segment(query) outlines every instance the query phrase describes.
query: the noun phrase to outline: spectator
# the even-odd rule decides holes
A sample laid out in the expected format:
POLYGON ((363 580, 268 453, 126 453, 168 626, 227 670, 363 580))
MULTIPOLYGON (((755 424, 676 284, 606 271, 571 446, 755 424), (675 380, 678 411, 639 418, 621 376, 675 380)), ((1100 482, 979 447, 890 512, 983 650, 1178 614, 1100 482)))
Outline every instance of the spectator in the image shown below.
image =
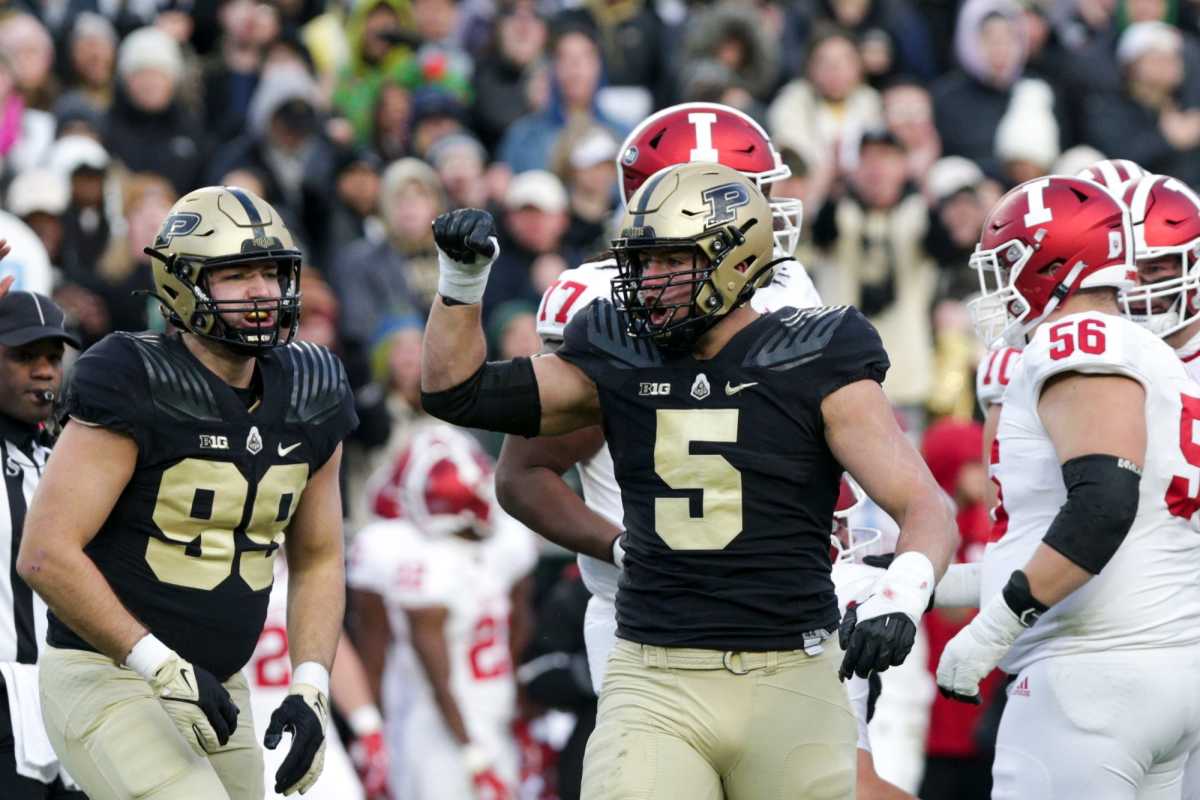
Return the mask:
POLYGON ((411 134, 413 115, 411 92, 397 81, 386 81, 379 87, 377 103, 373 113, 370 146, 387 162, 403 158, 410 152, 411 134))
POLYGON ((925 21, 906 0, 821 0, 810 4, 792 4, 784 31, 784 46, 793 45, 792 68, 799 68, 805 45, 818 27, 832 24, 849 32, 859 46, 869 83, 881 87, 891 78, 900 74, 916 75, 927 81, 936 75, 936 65, 932 56, 933 44, 925 21))
POLYGON ((1023 77, 1025 52, 1017 6, 1010 0, 968 0, 961 12, 955 43, 960 69, 939 78, 932 86, 936 123, 946 155, 962 155, 981 165, 986 171, 995 173, 1000 170, 995 154, 995 135, 1000 122, 1032 85, 1040 92, 1053 94, 1043 81, 1023 77))
POLYGON ((0 163, 3 167, 3 173, 8 177, 41 163, 54 139, 55 131, 55 121, 49 113, 29 107, 18 86, 16 70, 4 51, 0 49, 0 163))
POLYGON ((934 120, 932 99, 927 88, 914 80, 902 78, 889 84, 882 92, 883 115, 886 126, 902 144, 907 156, 909 180, 922 184, 931 166, 941 157, 942 145, 934 120))
MULTIPOLYGON (((919 795, 927 800, 987 800, 991 790, 991 752, 978 746, 976 734, 987 707, 1000 682, 1000 673, 995 672, 980 686, 984 705, 974 706, 953 701, 939 695, 934 698, 926 747, 925 775, 919 795)), ((991 527, 984 500, 984 488, 989 478, 982 460, 983 432, 980 424, 946 419, 935 422, 925 433, 922 444, 922 454, 935 478, 955 503, 961 541, 956 561, 971 562, 981 560, 991 527)), ((929 638, 928 669, 933 673, 946 643, 977 613, 969 609, 937 609, 924 616, 923 623, 929 638)))
POLYGON ((60 85, 53 71, 55 53, 52 39, 45 27, 35 16, 25 13, 15 13, 0 20, 0 53, 4 53, 12 65, 17 87, 29 107, 43 111, 49 111, 57 99, 60 85))
POLYGON ((321 260, 324 265, 334 264, 340 253, 354 241, 365 239, 378 242, 385 237, 384 226, 378 216, 380 189, 380 162, 374 152, 352 145, 341 150, 335 157, 334 174, 334 196, 331 206, 325 253, 321 260))
MULTIPOLYGON (((144 248, 152 244, 168 212, 177 198, 171 184, 162 177, 154 174, 134 174, 126 181, 123 200, 124 224, 123 231, 111 239, 109 247, 100 260, 90 288, 103 300, 107 312, 109 330, 140 331, 149 327, 149 309, 159 304, 143 295, 154 287, 148 256, 144 252, 144 248)), ((85 335, 94 333, 86 330, 85 335)))
POLYGON ((431 222, 443 210, 441 186, 431 167, 416 159, 407 158, 393 163, 385 169, 381 181, 380 208, 387 235, 383 241, 360 240, 347 247, 332 275, 332 283, 343 307, 342 334, 346 344, 366 348, 380 323, 388 317, 411 311, 425 316, 436 292, 437 280, 436 256, 432 240, 431 222))
POLYGON ((617 174, 614 160, 620 145, 605 128, 590 123, 579 128, 568 128, 556 144, 554 156, 554 171, 562 180, 569 192, 570 224, 564 238, 564 245, 588 255, 607 249, 618 195, 615 190, 617 174))
POLYGON ((521 299, 537 303, 545 289, 561 271, 580 262, 578 255, 563 248, 563 240, 569 226, 568 196, 560 180, 550 172, 534 170, 516 175, 509 184, 505 198, 501 229, 501 252, 493 266, 483 300, 485 323, 490 319, 491 312, 507 301, 521 299))
POLYGON ((63 105, 73 99, 80 100, 99 113, 107 111, 112 104, 114 91, 114 69, 116 61, 117 43, 116 31, 107 18, 92 12, 84 12, 77 17, 71 31, 69 46, 69 56, 72 79, 71 89, 55 105, 56 116, 63 105))
POLYGON ((532 0, 513 0, 499 10, 493 24, 492 40, 481 58, 473 79, 473 127, 487 148, 494 148, 510 125, 533 109, 528 90, 528 83, 537 62, 543 57, 547 35, 546 22, 537 14, 532 0))
POLYGON ((926 249, 939 265, 939 296, 963 299, 978 291, 978 279, 973 270, 965 269, 979 239, 985 217, 990 207, 981 196, 980 188, 986 178, 975 163, 960 156, 948 156, 939 160, 930 168, 925 186, 930 208, 930 221, 925 242, 926 249))
POLYGON ((685 28, 681 75, 688 76, 694 64, 700 61, 715 61, 729 70, 735 83, 748 92, 758 104, 767 102, 780 80, 780 59, 778 41, 762 28, 760 13, 754 6, 728 2, 723 2, 690 15, 685 28))
MULTIPOLYGON (((633 116, 621 116, 622 122, 631 127, 655 109, 670 104, 674 98, 668 59, 670 50, 667 39, 668 33, 653 4, 642 0, 616 4, 602 0, 586 0, 579 9, 565 12, 559 17, 558 24, 586 25, 597 31, 610 89, 617 91, 622 102, 633 116)), ((605 108, 618 117, 618 107, 605 108)))
POLYGON ((1048 174, 1059 155, 1059 127, 1053 111, 1054 98, 1048 85, 1041 81, 1023 81, 1017 86, 1009 106, 996 131, 995 155, 1009 184, 1014 186, 1028 180, 1048 174))
POLYGON ((815 224, 815 243, 828 251, 833 267, 818 275, 818 287, 825 302, 855 304, 877 328, 893 363, 883 387, 892 403, 913 410, 924 405, 929 390, 932 367, 932 333, 929 316, 937 281, 936 268, 922 246, 929 218, 925 202, 907 183, 905 153, 896 138, 883 128, 865 133, 860 146, 859 160, 845 197, 827 204, 815 224))
POLYGON ((412 154, 425 160, 431 147, 441 138, 464 131, 464 123, 466 119, 466 108, 451 92, 435 87, 426 87, 413 92, 411 110, 409 148, 412 154))
POLYGON ((1121 35, 1116 54, 1125 82, 1120 93, 1094 91, 1085 101, 1089 143, 1112 157, 1132 159, 1149 171, 1175 176, 1194 187, 1200 187, 1200 170, 1196 157, 1200 141, 1200 105, 1188 102, 1181 93, 1186 79, 1182 34, 1173 27, 1156 21, 1133 24, 1121 35))
POLYGON ((429 149, 428 160, 436 170, 447 195, 447 208, 475 207, 482 208, 489 204, 488 190, 484 174, 487 163, 486 153, 480 142, 466 133, 456 133, 442 137, 429 149))
MULTIPOLYGON (((73 283, 85 283, 93 276, 99 259, 108 246, 111 232, 107 198, 110 185, 114 188, 113 195, 118 195, 110 157, 102 145, 90 137, 78 135, 65 135, 53 144, 48 157, 48 166, 70 182, 70 202, 63 216, 64 231, 62 247, 58 263, 66 280, 73 283)), ((58 301, 77 317, 81 310, 64 298, 58 301)))
POLYGON ((583 27, 568 27, 558 33, 553 44, 552 95, 549 108, 520 118, 509 128, 499 146, 497 159, 505 164, 515 173, 546 168, 554 140, 572 118, 590 115, 595 121, 611 130, 617 138, 624 139, 626 128, 600 111, 596 104, 596 93, 602 83, 603 69, 599 47, 593 32, 583 27))
POLYGON ((360 142, 369 143, 373 132, 373 112, 382 87, 398 79, 411 58, 413 38, 406 30, 411 21, 408 5, 402 0, 367 0, 354 6, 346 26, 346 32, 351 59, 338 78, 333 97, 333 106, 350 121, 360 142))
POLYGON ((420 44, 411 67, 411 82, 413 86, 435 86, 449 92, 462 101, 468 99, 474 64, 464 44, 460 5, 456 0, 411 0, 415 32, 420 44))
POLYGON ((195 188, 203 162, 203 143, 200 138, 203 127, 184 107, 177 96, 183 76, 183 60, 178 43, 158 28, 146 27, 133 32, 123 40, 118 51, 117 65, 119 80, 113 103, 106 116, 104 146, 132 172, 152 172, 165 176, 180 194, 195 188))
POLYGON ((788 147, 796 151, 807 163, 829 165, 839 173, 853 167, 854 149, 863 130, 878 128, 882 123, 882 108, 879 94, 865 83, 861 58, 854 41, 846 32, 835 29, 825 29, 816 34, 810 47, 805 78, 794 79, 782 88, 768 110, 768 128, 777 147, 788 147))
POLYGON ((263 197, 283 214, 299 224, 290 230, 313 253, 322 253, 329 222, 329 189, 333 184, 333 147, 321 134, 317 109, 317 87, 309 73, 297 64, 276 66, 264 72, 251 102, 248 114, 249 131, 217 152, 210 168, 210 182, 234 168, 251 168, 263 177, 266 191, 263 197))
POLYGON ((9 186, 6 198, 6 209, 24 222, 35 232, 45 248, 51 265, 57 268, 60 264, 63 239, 63 225, 61 217, 67 209, 70 199, 70 189, 67 179, 57 172, 43 168, 34 168, 23 172, 16 177, 9 186))
POLYGON ((203 68, 203 85, 206 115, 210 131, 217 142, 224 143, 234 138, 244 129, 251 100, 257 87, 266 45, 279 34, 278 15, 268 6, 255 0, 228 0, 220 6, 218 14, 221 32, 216 52, 211 55, 203 68))

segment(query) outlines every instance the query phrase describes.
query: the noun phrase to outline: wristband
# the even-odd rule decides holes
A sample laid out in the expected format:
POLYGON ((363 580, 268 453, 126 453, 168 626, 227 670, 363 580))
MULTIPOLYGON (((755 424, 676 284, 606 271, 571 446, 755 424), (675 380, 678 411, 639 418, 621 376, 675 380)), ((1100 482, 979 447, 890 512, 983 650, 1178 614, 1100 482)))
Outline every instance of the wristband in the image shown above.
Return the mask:
POLYGON ((348 724, 356 737, 361 738, 374 733, 382 729, 383 721, 381 714, 376 706, 368 703, 354 710, 347 719, 348 724))
POLYGON ((624 534, 624 532, 616 536, 613 540, 611 547, 612 563, 619 569, 623 569, 625 555, 625 551, 621 543, 621 539, 624 534))
POLYGON ((150 681, 166 661, 173 657, 175 653, 153 634, 147 633, 134 645, 126 659, 124 665, 138 673, 143 679, 150 681))
MULTIPOLYGON (((494 237, 489 237, 489 241, 493 244, 494 250, 493 256, 482 265, 464 265, 452 259, 438 247, 437 254, 439 270, 438 294, 445 300, 449 299, 455 304, 479 304, 482 299, 491 267, 500 253, 499 241, 494 237)), ((482 254, 475 257, 482 259, 482 254)))
POLYGON ((317 688, 325 697, 329 697, 329 688, 330 678, 328 670, 318 662, 306 661, 295 667, 292 674, 292 684, 303 683, 317 688))

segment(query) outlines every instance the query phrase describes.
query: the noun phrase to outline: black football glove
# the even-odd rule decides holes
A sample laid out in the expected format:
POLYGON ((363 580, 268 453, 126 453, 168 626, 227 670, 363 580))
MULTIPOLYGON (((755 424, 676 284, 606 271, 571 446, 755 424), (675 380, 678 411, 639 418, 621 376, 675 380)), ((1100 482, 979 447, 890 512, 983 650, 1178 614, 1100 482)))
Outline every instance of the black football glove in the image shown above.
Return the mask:
POLYGON ((179 731, 198 754, 206 755, 225 745, 237 727, 239 710, 226 689, 211 673, 186 661, 177 655, 173 654, 156 672, 150 682, 152 688, 179 731))
POLYGON ((328 718, 328 700, 318 688, 298 682, 292 686, 289 694, 273 713, 264 736, 264 746, 273 750, 278 746, 284 730, 293 735, 289 751, 276 773, 275 792, 286 796, 298 791, 303 794, 315 783, 323 768, 325 744, 325 729, 328 718))
POLYGON ((441 214, 433 222, 434 239, 438 248, 453 261, 465 265, 475 265, 478 256, 482 256, 484 262, 488 261, 495 255, 496 249, 495 241, 497 234, 493 216, 485 210, 470 208, 464 208, 441 214))
POLYGON ((900 666, 911 650, 916 636, 916 626, 907 614, 900 612, 889 613, 858 622, 858 606, 853 604, 848 607, 839 628, 839 642, 845 654, 839 673, 840 678, 844 680, 852 675, 867 679, 871 673, 884 671, 891 666, 900 666))

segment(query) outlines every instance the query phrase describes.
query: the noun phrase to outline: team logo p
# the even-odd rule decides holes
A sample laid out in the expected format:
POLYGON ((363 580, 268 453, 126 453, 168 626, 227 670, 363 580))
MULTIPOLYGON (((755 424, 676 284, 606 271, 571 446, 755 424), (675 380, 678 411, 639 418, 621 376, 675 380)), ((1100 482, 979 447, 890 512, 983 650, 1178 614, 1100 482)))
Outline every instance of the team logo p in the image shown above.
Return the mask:
POLYGON ((169 244, 174 237, 187 235, 191 233, 199 226, 201 219, 199 214, 191 212, 179 212, 169 216, 164 222, 156 239, 156 245, 161 247, 169 244))
POLYGON ((709 208, 709 215, 704 222, 706 228, 727 224, 736 220, 735 209, 749 204, 750 196, 745 186, 740 183, 733 182, 709 188, 702 192, 702 198, 709 208))

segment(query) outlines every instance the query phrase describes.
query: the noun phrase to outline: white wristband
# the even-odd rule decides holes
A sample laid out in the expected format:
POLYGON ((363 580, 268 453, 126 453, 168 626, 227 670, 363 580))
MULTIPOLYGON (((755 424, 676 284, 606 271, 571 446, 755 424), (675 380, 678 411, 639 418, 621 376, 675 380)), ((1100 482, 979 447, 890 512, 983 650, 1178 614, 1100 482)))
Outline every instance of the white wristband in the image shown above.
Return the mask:
POLYGON ((317 688, 325 697, 329 697, 329 688, 330 678, 328 670, 318 662, 307 661, 296 666, 292 675, 292 685, 303 683, 317 688))
POLYGON ((949 566, 941 581, 937 585, 934 595, 934 608, 956 608, 961 607, 978 608, 980 603, 981 569, 983 565, 979 562, 955 564, 949 566))
POLYGON ((467 744, 462 747, 462 753, 463 765, 468 774, 475 775, 488 769, 493 764, 493 759, 489 753, 481 746, 472 742, 467 744))
POLYGON ((372 704, 366 704, 354 710, 349 716, 347 720, 350 728, 357 737, 363 737, 377 732, 382 729, 383 719, 377 707, 372 704))
POLYGON ((917 551, 907 551, 897 556, 887 570, 876 588, 876 592, 883 592, 887 596, 886 590, 890 589, 892 593, 892 603, 915 621, 919 621, 926 609, 935 586, 933 565, 927 556, 917 551))
POLYGON ((465 265, 453 260, 438 247, 437 251, 439 272, 438 295, 466 304, 476 304, 481 302, 491 267, 500 253, 499 241, 494 237, 489 237, 489 241, 493 244, 495 254, 483 265, 465 265))
POLYGON ((611 549, 613 562, 618 569, 623 569, 625 555, 625 551, 621 543, 621 539, 624 534, 623 533, 614 538, 611 549))
POLYGON ((137 672, 143 679, 150 681, 165 662, 177 655, 153 634, 148 633, 134 645, 125 661, 124 666, 137 672))

